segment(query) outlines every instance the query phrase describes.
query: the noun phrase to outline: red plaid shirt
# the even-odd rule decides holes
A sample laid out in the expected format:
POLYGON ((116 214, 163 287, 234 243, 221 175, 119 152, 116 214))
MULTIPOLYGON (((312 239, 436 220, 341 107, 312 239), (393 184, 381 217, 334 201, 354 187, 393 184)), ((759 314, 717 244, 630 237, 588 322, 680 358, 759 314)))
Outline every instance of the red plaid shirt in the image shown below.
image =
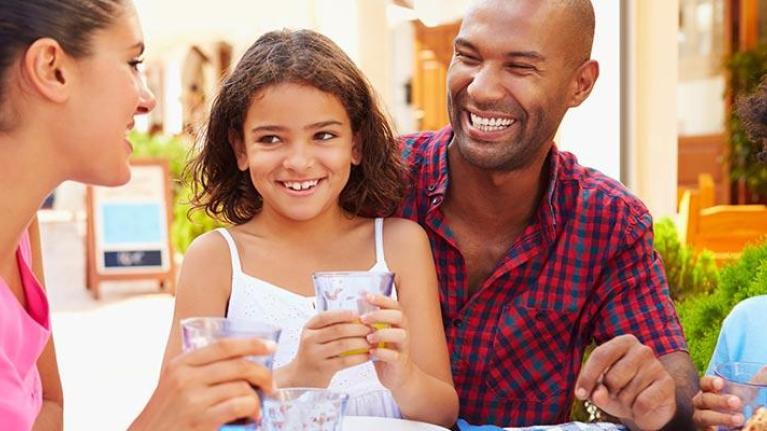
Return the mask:
POLYGON ((573 155, 553 149, 550 155, 550 183, 534 219, 518 238, 474 296, 469 296, 465 263, 439 206, 445 199, 448 183, 447 145, 453 137, 452 129, 447 127, 439 131, 403 136, 403 154, 413 177, 411 191, 400 208, 399 215, 419 222, 429 234, 439 279, 442 312, 449 349, 453 374, 461 405, 460 416, 472 423, 491 423, 501 426, 518 426, 564 422, 568 420, 574 389, 584 350, 591 342, 601 343, 621 334, 630 333, 654 349, 658 356, 687 348, 668 290, 662 263, 653 249, 652 219, 644 205, 620 184, 598 172, 578 165, 573 155))

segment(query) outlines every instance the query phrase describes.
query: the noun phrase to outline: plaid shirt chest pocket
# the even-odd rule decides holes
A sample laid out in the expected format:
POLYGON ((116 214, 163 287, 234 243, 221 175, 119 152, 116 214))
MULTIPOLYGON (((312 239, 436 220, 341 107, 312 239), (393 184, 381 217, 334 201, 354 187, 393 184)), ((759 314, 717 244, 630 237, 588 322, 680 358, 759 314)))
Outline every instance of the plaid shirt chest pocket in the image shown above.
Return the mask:
POLYGON ((504 307, 497 326, 493 342, 493 352, 488 373, 491 380, 490 387, 500 398, 558 404, 564 404, 571 396, 569 388, 573 370, 574 356, 577 333, 575 327, 577 316, 576 312, 542 308, 533 308, 517 304, 509 304, 504 307))

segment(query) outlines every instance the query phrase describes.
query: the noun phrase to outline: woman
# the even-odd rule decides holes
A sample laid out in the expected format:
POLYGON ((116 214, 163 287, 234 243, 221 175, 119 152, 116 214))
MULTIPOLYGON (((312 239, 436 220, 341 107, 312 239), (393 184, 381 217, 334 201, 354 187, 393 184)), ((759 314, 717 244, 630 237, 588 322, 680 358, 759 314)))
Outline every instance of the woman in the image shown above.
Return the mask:
MULTIPOLYGON (((27 228, 43 200, 60 183, 69 179, 104 186, 125 184, 131 175, 128 161, 132 148, 125 135, 134 125, 134 116, 149 112, 156 103, 137 72, 145 45, 134 6, 129 0, 3 0, 0 4, 0 208, 3 218, 0 224, 0 396, 0 422, 4 431, 62 429, 63 397, 49 323, 49 309, 43 288, 31 270, 33 264, 27 228)), ((243 358, 273 350, 273 346, 253 340, 228 340, 204 349, 177 356, 166 363, 152 398, 130 429, 138 430, 211 429, 242 416, 258 414, 258 397, 249 384, 271 390, 272 380, 268 370, 243 358)))

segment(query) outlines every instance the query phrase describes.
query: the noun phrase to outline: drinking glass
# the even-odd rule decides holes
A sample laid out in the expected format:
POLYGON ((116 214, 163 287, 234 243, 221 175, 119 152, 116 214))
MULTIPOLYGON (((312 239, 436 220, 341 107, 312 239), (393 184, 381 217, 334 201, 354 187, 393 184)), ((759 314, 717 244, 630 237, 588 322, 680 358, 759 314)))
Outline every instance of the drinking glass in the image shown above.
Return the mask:
MULTIPOLYGON (((759 407, 767 406, 767 364, 744 362, 726 362, 717 365, 714 370, 715 375, 721 377, 724 381, 724 386, 721 393, 735 395, 740 398, 743 408, 742 413, 746 422, 759 407)), ((726 428, 720 427, 720 430, 730 430, 730 428, 726 428)))
MULTIPOLYGON (((368 293, 386 296, 390 296, 392 292, 394 279, 394 273, 390 272, 342 271, 338 272, 314 272, 313 279, 316 294, 317 310, 321 312, 331 310, 349 310, 354 311, 361 315, 379 308, 369 303, 366 297, 368 293)), ((366 353, 369 349, 357 349, 342 353, 345 356, 366 353)), ((380 329, 390 326, 384 323, 375 323, 371 325, 376 329, 380 329)), ((386 343, 379 343, 378 347, 384 347, 386 343)))
MULTIPOLYGON (((280 328, 263 322, 244 320, 234 320, 221 317, 196 317, 181 320, 183 351, 189 351, 205 347, 220 339, 231 338, 255 338, 263 340, 270 340, 277 343, 281 332, 280 328)), ((257 424, 253 418, 243 418, 223 426, 220 430, 258 430, 257 424)), ((248 356, 249 360, 256 362, 271 370, 273 363, 273 352, 272 354, 248 356)), ((264 395, 256 388, 262 400, 264 395)))
POLYGON ((349 396, 347 394, 330 390, 317 388, 286 388, 277 390, 273 395, 265 397, 263 401, 263 426, 266 431, 340 431, 349 396))

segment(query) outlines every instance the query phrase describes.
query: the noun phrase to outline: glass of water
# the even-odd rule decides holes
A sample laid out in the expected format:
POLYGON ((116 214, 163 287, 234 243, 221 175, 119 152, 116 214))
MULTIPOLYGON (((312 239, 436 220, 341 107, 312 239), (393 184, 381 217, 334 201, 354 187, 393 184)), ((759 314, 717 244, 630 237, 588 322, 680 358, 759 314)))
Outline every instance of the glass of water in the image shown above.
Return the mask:
POLYGON ((277 390, 273 395, 265 397, 263 401, 263 416, 262 425, 266 431, 340 431, 349 396, 344 393, 318 388, 286 388, 277 390))
MULTIPOLYGON (((742 413, 746 422, 751 417, 758 408, 767 406, 767 364, 744 362, 726 362, 717 365, 714 369, 714 374, 724 379, 724 386, 721 392, 724 394, 734 395, 739 397, 743 406, 742 413)), ((720 427, 720 430, 726 430, 729 428, 724 428, 720 427)))
MULTIPOLYGON (((195 317, 181 320, 181 325, 183 345, 183 351, 189 351, 205 347, 220 339, 231 338, 255 338, 263 340, 270 340, 277 343, 281 332, 280 328, 263 322, 243 320, 232 320, 222 317, 195 317)), ((243 418, 224 426, 221 430, 255 430, 259 428, 253 418, 243 418)), ((273 363, 273 353, 267 355, 249 356, 248 359, 258 363, 271 370, 273 363)), ((263 395, 259 390, 259 395, 263 401, 263 395)))

